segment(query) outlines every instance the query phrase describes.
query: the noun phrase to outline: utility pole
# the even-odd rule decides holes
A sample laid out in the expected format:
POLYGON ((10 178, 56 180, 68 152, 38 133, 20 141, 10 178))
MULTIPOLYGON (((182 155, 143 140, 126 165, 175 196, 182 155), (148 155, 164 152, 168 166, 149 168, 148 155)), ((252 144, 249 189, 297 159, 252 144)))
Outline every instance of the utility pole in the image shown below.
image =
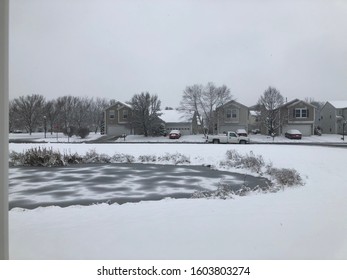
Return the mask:
POLYGON ((8 67, 9 25, 9 0, 0 0, 0 78, 0 260, 9 259, 9 249, 8 226, 8 213, 9 209, 8 200, 8 152, 9 148, 8 143, 8 137, 9 133, 8 122, 9 118, 8 107, 9 96, 8 92, 9 88, 8 83, 9 80, 8 75, 8 67))

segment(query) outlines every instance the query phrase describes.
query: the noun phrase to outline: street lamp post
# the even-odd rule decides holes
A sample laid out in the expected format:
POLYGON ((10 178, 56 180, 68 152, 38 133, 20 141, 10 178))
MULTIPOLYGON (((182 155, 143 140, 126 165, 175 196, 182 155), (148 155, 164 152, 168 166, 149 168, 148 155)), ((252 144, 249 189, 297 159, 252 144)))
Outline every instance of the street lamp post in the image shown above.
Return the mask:
POLYGON ((347 120, 344 120, 343 125, 343 129, 342 133, 343 135, 342 139, 344 142, 345 130, 345 126, 347 122, 347 120))
POLYGON ((47 117, 45 116, 43 117, 44 121, 44 138, 46 138, 47 126, 47 117))

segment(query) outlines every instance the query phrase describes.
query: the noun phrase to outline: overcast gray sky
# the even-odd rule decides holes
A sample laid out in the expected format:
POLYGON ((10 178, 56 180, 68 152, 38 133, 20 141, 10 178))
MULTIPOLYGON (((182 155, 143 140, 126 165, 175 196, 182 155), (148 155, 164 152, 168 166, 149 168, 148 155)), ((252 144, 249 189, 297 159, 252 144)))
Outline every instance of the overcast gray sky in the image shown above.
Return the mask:
POLYGON ((31 94, 42 94, 48 99, 64 95, 104 97, 125 102, 135 94, 144 91, 159 95, 163 106, 177 106, 187 85, 204 84, 211 81, 218 85, 227 84, 236 100, 248 106, 253 105, 268 86, 275 86, 287 99, 311 97, 319 101, 347 99, 347 1, 325 0, 280 1, 214 0, 197 1, 191 0, 174 1, 156 0, 139 1, 101 0, 10 0, 10 98, 31 94))

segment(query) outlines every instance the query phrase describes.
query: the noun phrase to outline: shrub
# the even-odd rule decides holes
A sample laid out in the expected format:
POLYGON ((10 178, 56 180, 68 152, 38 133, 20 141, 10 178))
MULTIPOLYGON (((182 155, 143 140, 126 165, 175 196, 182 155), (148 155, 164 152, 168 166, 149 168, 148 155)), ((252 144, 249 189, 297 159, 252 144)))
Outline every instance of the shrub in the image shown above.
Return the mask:
POLYGON ((69 137, 73 137, 71 136, 76 135, 77 131, 77 128, 73 126, 69 126, 69 127, 63 129, 63 134, 69 137))
POLYGON ((135 162, 135 157, 131 155, 125 154, 121 154, 117 153, 115 154, 114 154, 111 160, 112 162, 125 163, 131 163, 135 162))
POLYGON ((157 157, 154 155, 142 155, 138 157, 138 161, 143 162, 155 162, 157 161, 157 157))
POLYGON ((242 156, 236 151, 234 150, 230 150, 226 152, 227 161, 221 162, 221 165, 238 168, 244 168, 260 174, 262 173, 262 168, 266 165, 262 156, 256 155, 255 155, 252 150, 249 154, 242 156))
POLYGON ((233 167, 238 168, 243 168, 262 175, 264 173, 270 176, 272 181, 277 184, 277 186, 274 184, 265 189, 262 189, 262 191, 275 191, 279 190, 278 185, 285 186, 304 185, 303 181, 299 173, 295 169, 281 168, 274 168, 271 162, 266 165, 262 156, 256 155, 251 151, 249 154, 244 155, 240 155, 237 151, 233 150, 226 151, 226 156, 227 160, 220 163, 221 166, 233 167))
POLYGON ((61 166, 65 165, 64 158, 61 154, 60 152, 56 152, 51 149, 42 148, 42 150, 39 146, 39 148, 33 148, 29 149, 22 153, 18 153, 12 152, 10 155, 10 164, 14 165, 35 166, 61 166))
POLYGON ((111 161, 111 157, 105 154, 98 154, 95 150, 91 150, 86 153, 86 154, 83 158, 84 162, 89 163, 110 163, 111 161))
POLYGON ((216 191, 197 191, 192 194, 191 198, 214 198, 223 199, 232 198, 234 194, 232 190, 230 185, 228 184, 219 183, 216 191))
POLYGON ((300 175, 295 169, 281 168, 282 169, 277 168, 269 167, 267 171, 268 175, 270 175, 278 184, 282 186, 286 186, 303 185, 303 181, 300 175))
POLYGON ((190 158, 180 153, 172 154, 167 153, 163 156, 158 157, 158 161, 161 162, 171 162, 175 164, 175 165, 180 164, 189 164, 190 162, 190 158))
POLYGON ((89 134, 90 133, 89 128, 85 127, 82 127, 78 129, 77 132, 77 136, 81 137, 82 139, 86 138, 89 134))

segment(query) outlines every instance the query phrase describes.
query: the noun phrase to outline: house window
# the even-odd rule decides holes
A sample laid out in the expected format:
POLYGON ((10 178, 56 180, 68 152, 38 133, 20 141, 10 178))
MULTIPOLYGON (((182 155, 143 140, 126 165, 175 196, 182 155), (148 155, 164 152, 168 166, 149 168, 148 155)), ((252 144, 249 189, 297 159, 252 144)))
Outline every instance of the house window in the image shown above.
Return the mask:
POLYGON ((236 109, 227 109, 226 114, 226 118, 229 119, 237 119, 238 117, 238 110, 236 109))
POLYGON ((127 119, 128 117, 128 110, 123 110, 123 119, 127 119))
POLYGON ((110 110, 109 113, 109 118, 111 119, 115 119, 115 110, 110 110))
POLYGON ((337 115, 340 116, 344 115, 342 113, 342 109, 338 109, 337 111, 337 115))
POLYGON ((307 118, 309 114, 309 112, 307 108, 298 108, 294 109, 294 114, 295 118, 307 118))

